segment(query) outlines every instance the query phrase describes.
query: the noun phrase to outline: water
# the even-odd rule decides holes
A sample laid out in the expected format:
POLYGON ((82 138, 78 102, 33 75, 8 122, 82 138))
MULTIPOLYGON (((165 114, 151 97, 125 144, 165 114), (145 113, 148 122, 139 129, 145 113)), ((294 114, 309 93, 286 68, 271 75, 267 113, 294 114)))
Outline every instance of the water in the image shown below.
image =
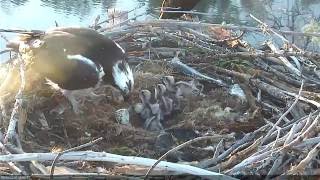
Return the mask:
MULTIPOLYGON (((131 10, 140 3, 145 3, 145 6, 130 15, 142 13, 149 9, 158 8, 161 4, 162 0, 0 0, 0 28, 8 28, 37 29, 44 30, 49 28, 55 26, 55 20, 61 26, 87 26, 92 23, 97 15, 101 15, 101 19, 106 19, 106 12, 108 8, 118 8, 126 10, 131 10)), ((319 17, 320 0, 203 0, 194 8, 199 11, 209 13, 211 16, 202 16, 201 19, 209 22, 218 23, 226 22, 227 23, 251 25, 256 25, 253 20, 248 17, 249 12, 271 25, 279 26, 283 29, 294 30, 300 31, 302 25, 310 21, 312 16, 319 17), (296 17, 294 14, 294 9, 299 9, 301 16, 296 17), (274 18, 270 15, 272 14, 280 21, 275 23, 274 18), (295 23, 293 24, 293 18, 295 23)), ((0 49, 4 49, 4 43, 0 39, 0 49)), ((156 12, 154 15, 158 15, 156 12)))
MULTIPOLYGON (((86 26, 92 22, 97 15, 102 15, 102 17, 106 17, 106 9, 115 7, 127 10, 132 9, 142 2, 146 3, 146 6, 135 13, 143 12, 148 8, 158 8, 161 4, 162 0, 0 0, 0 28, 15 28, 13 27, 29 29, 46 29, 53 26, 55 21, 62 25, 67 26, 75 25, 86 26)), ((263 20, 268 20, 268 14, 272 13, 279 18, 281 14, 283 16, 286 9, 290 11, 295 8, 299 8, 310 15, 314 14, 317 18, 320 12, 316 11, 320 6, 320 1, 316 0, 203 0, 196 6, 196 10, 213 14, 209 16, 202 17, 202 19, 212 22, 219 23, 226 21, 227 23, 242 24, 251 21, 247 16, 250 12, 263 20)))

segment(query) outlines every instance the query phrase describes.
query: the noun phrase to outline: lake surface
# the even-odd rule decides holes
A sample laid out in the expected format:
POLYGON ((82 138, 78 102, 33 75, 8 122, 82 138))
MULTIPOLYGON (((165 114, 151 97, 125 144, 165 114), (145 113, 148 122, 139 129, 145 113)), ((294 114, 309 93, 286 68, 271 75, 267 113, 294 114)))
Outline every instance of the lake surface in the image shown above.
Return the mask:
MULTIPOLYGON (((92 23, 96 16, 100 15, 102 20, 107 18, 106 11, 110 8, 117 8, 125 10, 130 10, 136 8, 141 2, 146 5, 130 14, 132 16, 146 12, 146 10, 160 7, 162 0, 0 0, 0 28, 11 28, 34 29, 44 30, 54 26, 56 20, 60 26, 87 26, 92 23)), ((275 26, 279 26, 283 29, 287 29, 300 31, 302 25, 310 21, 312 17, 319 17, 320 11, 316 11, 320 8, 320 0, 202 0, 195 8, 195 10, 211 14, 205 16, 199 17, 203 20, 215 23, 222 23, 224 20, 226 23, 255 25, 253 20, 247 16, 251 13, 271 25, 275 26), (294 14, 298 12, 303 15, 297 16, 294 14), (277 21, 273 21, 276 17, 277 21)), ((4 49, 4 43, 0 39, 0 49, 4 49)), ((153 12, 153 15, 158 15, 157 12, 153 12)))

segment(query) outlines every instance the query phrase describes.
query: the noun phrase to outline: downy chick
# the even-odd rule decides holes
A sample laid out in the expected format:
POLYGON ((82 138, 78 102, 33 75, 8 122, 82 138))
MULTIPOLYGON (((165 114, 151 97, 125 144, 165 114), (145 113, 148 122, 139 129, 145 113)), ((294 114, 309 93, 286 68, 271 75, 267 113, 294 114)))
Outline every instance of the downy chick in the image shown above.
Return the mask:
POLYGON ((161 78, 162 83, 165 85, 166 89, 166 91, 173 93, 177 92, 176 91, 175 82, 175 80, 173 76, 165 76, 161 78))
POLYGON ((174 94, 174 96, 169 96, 174 102, 173 109, 175 110, 179 110, 181 105, 181 102, 183 99, 184 98, 192 96, 204 95, 200 92, 202 92, 204 87, 203 86, 199 81, 195 79, 188 82, 184 81, 180 81, 175 83, 174 77, 172 76, 164 76, 161 80, 162 80, 162 82, 165 86, 168 92, 174 94))
POLYGON ((162 111, 161 115, 164 115, 161 118, 161 120, 163 120, 165 115, 166 116, 167 116, 171 114, 173 110, 173 100, 165 95, 166 89, 165 85, 161 84, 157 84, 155 88, 155 98, 157 101, 158 104, 159 102, 161 113, 162 111))
POLYGON ((163 128, 160 122, 161 113, 159 103, 151 104, 150 99, 151 101, 151 92, 148 90, 141 90, 139 94, 142 104, 142 108, 140 113, 139 113, 141 118, 145 120, 144 126, 146 130, 147 129, 154 130, 163 129, 163 128))
POLYGON ((165 76, 161 78, 161 80, 164 85, 166 89, 166 92, 165 90, 164 95, 172 99, 173 101, 173 110, 178 111, 180 110, 180 101, 176 96, 176 90, 177 90, 175 86, 175 80, 173 76, 165 76))
POLYGON ((177 98, 185 97, 196 96, 203 95, 202 92, 204 87, 198 80, 194 79, 192 80, 187 82, 185 81, 180 81, 176 83, 175 82, 176 94, 177 98))

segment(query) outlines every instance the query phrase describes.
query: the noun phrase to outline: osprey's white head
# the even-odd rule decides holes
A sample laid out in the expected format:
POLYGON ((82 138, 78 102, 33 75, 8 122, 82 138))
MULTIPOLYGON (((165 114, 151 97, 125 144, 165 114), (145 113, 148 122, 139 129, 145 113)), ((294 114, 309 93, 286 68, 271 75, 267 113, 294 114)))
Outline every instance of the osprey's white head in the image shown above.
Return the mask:
POLYGON ((127 95, 133 90, 134 86, 134 80, 133 73, 128 63, 124 60, 118 60, 114 65, 112 71, 113 79, 116 86, 122 91, 124 95, 127 95))

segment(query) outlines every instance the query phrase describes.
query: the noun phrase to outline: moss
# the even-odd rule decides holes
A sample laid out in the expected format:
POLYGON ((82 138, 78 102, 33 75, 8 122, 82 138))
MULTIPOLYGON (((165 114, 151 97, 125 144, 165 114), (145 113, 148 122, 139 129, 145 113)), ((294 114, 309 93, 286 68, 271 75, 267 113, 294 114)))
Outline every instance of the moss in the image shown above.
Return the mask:
POLYGON ((112 153, 120 155, 134 156, 138 154, 137 152, 136 152, 132 149, 128 147, 124 146, 119 146, 121 147, 115 147, 110 149, 110 153, 112 153))

